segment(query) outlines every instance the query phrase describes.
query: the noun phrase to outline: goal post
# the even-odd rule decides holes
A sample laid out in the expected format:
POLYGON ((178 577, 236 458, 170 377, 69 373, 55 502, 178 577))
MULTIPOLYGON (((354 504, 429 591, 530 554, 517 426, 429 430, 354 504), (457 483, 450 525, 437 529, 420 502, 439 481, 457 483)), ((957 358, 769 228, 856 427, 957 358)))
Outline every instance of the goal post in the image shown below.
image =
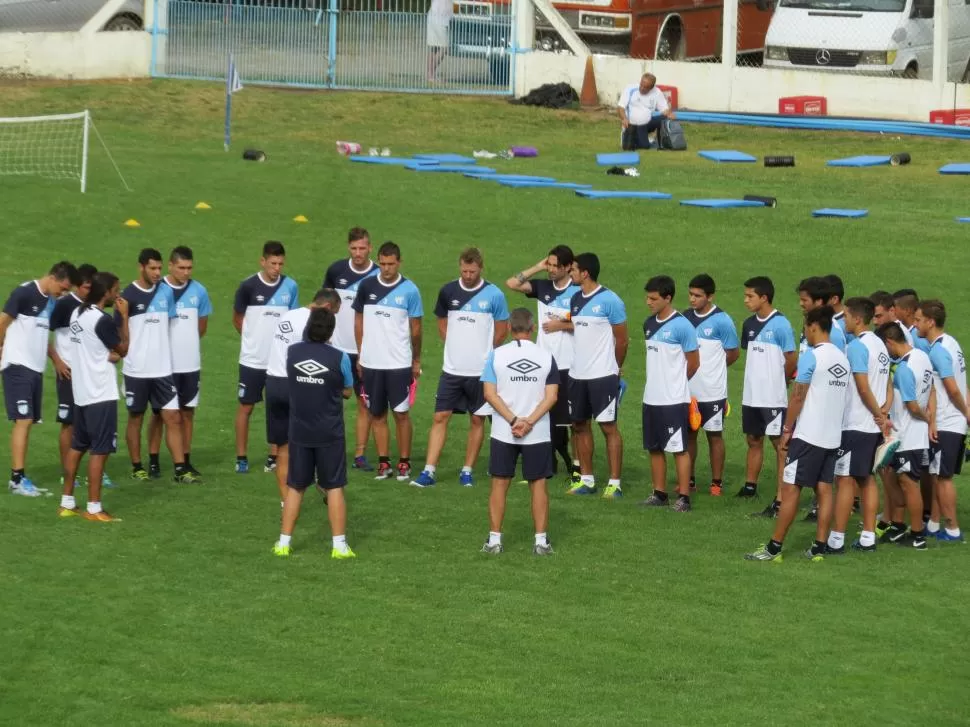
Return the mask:
POLYGON ((91 116, 88 110, 76 113, 40 116, 0 118, 0 176, 34 176, 56 179, 78 179, 82 193, 86 191, 91 116))

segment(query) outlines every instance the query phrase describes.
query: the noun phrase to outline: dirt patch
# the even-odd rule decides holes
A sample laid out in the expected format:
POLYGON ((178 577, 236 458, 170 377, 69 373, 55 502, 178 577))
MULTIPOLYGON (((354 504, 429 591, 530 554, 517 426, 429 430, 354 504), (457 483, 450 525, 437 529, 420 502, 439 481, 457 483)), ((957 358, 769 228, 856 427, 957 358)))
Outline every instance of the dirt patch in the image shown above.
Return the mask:
POLYGON ((317 713, 307 705, 284 703, 252 703, 248 704, 226 703, 209 704, 185 706, 175 709, 172 713, 176 716, 189 721, 210 724, 225 724, 244 725, 254 727, 368 727, 379 724, 373 721, 317 713))

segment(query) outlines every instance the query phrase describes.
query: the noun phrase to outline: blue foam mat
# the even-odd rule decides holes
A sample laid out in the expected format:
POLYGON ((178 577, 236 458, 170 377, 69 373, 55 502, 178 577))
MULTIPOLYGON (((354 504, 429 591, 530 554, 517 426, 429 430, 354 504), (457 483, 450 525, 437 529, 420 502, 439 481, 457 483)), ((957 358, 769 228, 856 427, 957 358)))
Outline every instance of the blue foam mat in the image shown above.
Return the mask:
POLYGON ((957 216, 956 221, 962 223, 970 223, 970 217, 958 217, 957 216))
POLYGON ((497 182, 510 181, 542 182, 549 183, 557 182, 556 178, 538 176, 474 172, 465 172, 464 176, 485 181, 493 181, 497 182))
POLYGON ((452 164, 476 164, 478 160, 474 158, 452 153, 438 153, 436 154, 419 154, 413 155, 413 159, 421 161, 433 161, 452 164))
MULTIPOLYGON (((363 155, 352 155, 348 157, 350 161, 370 164, 396 166, 406 166, 414 164, 415 160, 408 158, 386 157, 363 155)), ((436 162, 428 161, 424 164, 431 165, 438 164, 436 162)))
POLYGON ((722 209, 725 208, 750 207, 765 207, 764 203, 759 201, 738 199, 698 199, 694 200, 681 200, 680 205, 687 206, 722 209))
POLYGON ((597 154, 597 164, 603 166, 608 166, 639 165, 640 161, 640 156, 638 152, 622 152, 618 153, 607 153, 597 154))
POLYGON ((945 165, 939 169, 939 174, 962 175, 970 174, 970 164, 966 163, 951 163, 945 165))
POLYGON ((671 199, 672 194, 651 191, 631 190, 607 190, 577 189, 576 194, 579 196, 590 199, 624 198, 643 199, 662 200, 671 199))
POLYGON ((412 164, 405 167, 414 171, 429 172, 442 172, 463 173, 471 171, 475 169, 488 173, 494 173, 495 169, 483 168, 477 168, 470 165, 452 164, 412 164))
POLYGON ((892 158, 888 155, 862 155, 841 159, 831 160, 827 162, 827 166, 838 167, 870 167, 875 166, 890 165, 892 158))
POLYGON ((522 180, 502 180, 498 183, 503 186, 514 188, 540 188, 563 189, 572 189, 577 190, 590 189, 592 185, 588 185, 553 181, 549 182, 522 180))
POLYGON ((868 210, 862 209, 850 209, 828 208, 822 208, 812 212, 812 217, 858 218, 864 217, 868 215, 868 210))
POLYGON ((718 162, 753 162, 757 161, 755 156, 734 150, 703 150, 698 152, 698 155, 703 158, 718 162))

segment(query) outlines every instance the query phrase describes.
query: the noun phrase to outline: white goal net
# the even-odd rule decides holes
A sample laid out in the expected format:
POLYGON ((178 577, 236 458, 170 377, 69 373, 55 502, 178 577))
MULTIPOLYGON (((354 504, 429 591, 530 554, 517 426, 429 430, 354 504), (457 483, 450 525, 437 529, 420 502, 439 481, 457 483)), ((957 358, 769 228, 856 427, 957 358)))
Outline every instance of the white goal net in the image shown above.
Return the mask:
POLYGON ((85 111, 77 113, 45 116, 0 118, 0 176, 34 176, 58 179, 78 179, 83 193, 86 188, 89 130, 91 123, 90 112, 85 111))

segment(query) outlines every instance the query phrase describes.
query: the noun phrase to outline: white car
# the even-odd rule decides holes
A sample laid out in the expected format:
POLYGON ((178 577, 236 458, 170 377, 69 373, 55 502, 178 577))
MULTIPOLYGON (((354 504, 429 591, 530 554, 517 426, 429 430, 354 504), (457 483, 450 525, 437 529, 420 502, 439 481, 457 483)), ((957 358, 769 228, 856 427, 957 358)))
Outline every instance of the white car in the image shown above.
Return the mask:
MULTIPOLYGON (((105 0, 0 0, 0 32, 68 32, 80 30, 105 4, 105 0)), ((140 31, 144 29, 143 19, 144 7, 144 0, 127 0, 100 30, 107 31, 140 31)))

